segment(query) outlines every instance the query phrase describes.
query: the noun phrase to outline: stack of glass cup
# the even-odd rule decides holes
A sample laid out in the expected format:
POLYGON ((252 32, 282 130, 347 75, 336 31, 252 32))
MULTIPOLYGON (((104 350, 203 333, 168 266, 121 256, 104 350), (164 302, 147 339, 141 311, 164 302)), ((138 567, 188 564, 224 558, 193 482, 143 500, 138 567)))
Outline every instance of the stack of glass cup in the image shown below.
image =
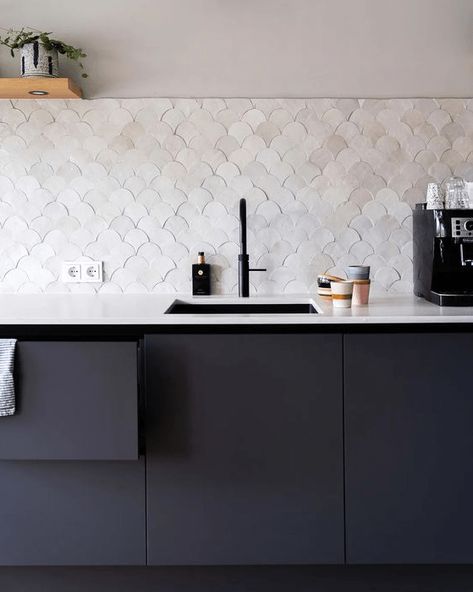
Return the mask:
POLYGON ((444 192, 438 183, 429 183, 427 187, 426 198, 426 209, 467 209, 471 207, 471 202, 465 181, 459 177, 449 177, 444 184, 444 192))
POLYGON ((445 183, 445 205, 446 209, 465 209, 470 208, 470 202, 469 195, 466 188, 465 181, 459 177, 450 177, 445 183))

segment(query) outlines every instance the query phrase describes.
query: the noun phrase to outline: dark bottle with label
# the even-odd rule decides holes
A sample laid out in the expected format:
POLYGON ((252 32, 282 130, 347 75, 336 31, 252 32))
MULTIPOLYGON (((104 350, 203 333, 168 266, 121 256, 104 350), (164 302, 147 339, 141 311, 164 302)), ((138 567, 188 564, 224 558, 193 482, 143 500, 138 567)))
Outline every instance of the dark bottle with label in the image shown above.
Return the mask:
POLYGON ((194 296, 207 296, 211 294, 211 266, 205 263, 205 257, 204 252, 199 252, 197 264, 192 264, 192 292, 194 296))

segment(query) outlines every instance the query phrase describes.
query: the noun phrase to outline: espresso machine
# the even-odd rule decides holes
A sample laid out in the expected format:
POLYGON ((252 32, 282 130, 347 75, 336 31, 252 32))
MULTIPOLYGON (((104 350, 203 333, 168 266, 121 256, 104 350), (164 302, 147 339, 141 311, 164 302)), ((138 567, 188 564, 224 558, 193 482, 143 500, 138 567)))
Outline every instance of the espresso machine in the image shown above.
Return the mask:
POLYGON ((441 306, 473 306, 473 209, 426 209, 426 204, 417 204, 413 214, 413 234, 414 244, 413 257, 414 279, 414 290, 415 294, 441 306))

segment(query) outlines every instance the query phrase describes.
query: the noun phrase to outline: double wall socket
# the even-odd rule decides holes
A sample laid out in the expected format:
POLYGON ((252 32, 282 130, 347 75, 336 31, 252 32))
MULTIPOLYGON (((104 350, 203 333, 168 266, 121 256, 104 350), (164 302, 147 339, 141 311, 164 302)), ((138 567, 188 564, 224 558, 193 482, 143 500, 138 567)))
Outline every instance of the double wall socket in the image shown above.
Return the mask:
POLYGON ((62 271, 61 278, 64 283, 89 283, 93 282, 98 283, 103 282, 103 261, 69 261, 62 263, 62 271))

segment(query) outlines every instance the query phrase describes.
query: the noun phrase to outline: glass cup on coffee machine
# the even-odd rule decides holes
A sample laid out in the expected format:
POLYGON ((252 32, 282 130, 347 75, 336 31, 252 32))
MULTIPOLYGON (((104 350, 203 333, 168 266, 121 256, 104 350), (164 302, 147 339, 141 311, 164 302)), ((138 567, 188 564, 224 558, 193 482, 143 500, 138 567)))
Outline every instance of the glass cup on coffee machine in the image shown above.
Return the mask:
POLYGON ((446 209, 466 209, 470 207, 470 201, 464 180, 459 177, 451 177, 445 181, 445 205, 446 209))
POLYGON ((426 198, 426 209, 444 209, 444 202, 441 187, 436 183, 429 183, 427 187, 426 198))

